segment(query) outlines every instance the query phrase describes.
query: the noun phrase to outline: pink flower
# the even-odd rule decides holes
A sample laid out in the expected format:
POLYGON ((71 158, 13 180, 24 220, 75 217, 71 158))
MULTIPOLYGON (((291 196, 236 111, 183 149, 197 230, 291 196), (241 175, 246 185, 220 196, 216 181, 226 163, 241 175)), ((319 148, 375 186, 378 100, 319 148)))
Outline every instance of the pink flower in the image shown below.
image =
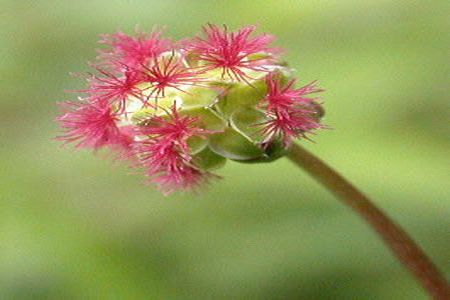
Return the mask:
POLYGON ((197 168, 192 161, 187 141, 191 137, 196 136, 205 137, 209 132, 197 126, 200 119, 194 117, 184 116, 180 116, 174 105, 166 116, 153 116, 140 131, 140 134, 151 136, 150 138, 135 145, 135 152, 144 167, 146 167, 147 174, 153 182, 157 183, 162 191, 167 194, 179 189, 187 190, 194 189, 203 183, 207 182, 210 174, 197 168))
POLYGON ((217 26, 211 24, 203 28, 206 38, 197 37, 189 41, 186 41, 184 47, 187 51, 195 55, 206 64, 205 70, 218 69, 222 69, 222 78, 226 75, 230 78, 239 81, 246 81, 250 77, 246 72, 250 70, 259 71, 266 71, 262 64, 271 59, 265 58, 252 58, 251 55, 264 53, 268 55, 278 52, 278 49, 272 48, 268 46, 275 38, 271 35, 261 35, 254 37, 250 37, 253 32, 256 28, 255 26, 248 26, 243 28, 236 32, 228 32, 226 25, 222 29, 217 26))
POLYGON ((160 97, 165 97, 165 90, 168 88, 173 88, 184 93, 183 86, 197 85, 203 80, 198 77, 199 73, 188 67, 184 62, 182 56, 178 56, 173 53, 168 56, 161 56, 153 59, 150 66, 143 66, 143 75, 146 81, 152 84, 149 97, 159 98, 160 97))
POLYGON ((306 134, 323 127, 319 122, 315 108, 314 98, 307 97, 307 95, 323 91, 315 86, 315 81, 298 89, 294 89, 295 80, 291 80, 285 85, 282 84, 280 75, 273 73, 269 73, 266 77, 266 83, 268 88, 268 92, 266 96, 262 101, 262 106, 265 107, 268 120, 262 124, 264 127, 262 131, 265 136, 264 144, 277 138, 281 138, 285 144, 289 144, 294 138, 302 137, 306 137, 306 134))
POLYGON ((133 140, 127 131, 122 129, 117 126, 118 116, 112 112, 109 102, 102 100, 97 100, 90 102, 65 102, 60 104, 65 113, 57 119, 65 133, 57 138, 67 143, 76 142, 76 147, 83 148, 92 148, 95 150, 105 146, 110 146, 124 148, 128 148, 133 140))
POLYGON ((110 47, 99 52, 99 61, 91 65, 97 70, 94 74, 89 73, 87 89, 77 91, 87 95, 79 101, 62 103, 63 114, 57 119, 64 133, 56 138, 66 143, 74 143, 77 148, 91 148, 95 150, 105 147, 113 150, 114 156, 144 170, 149 180, 154 183, 166 194, 179 190, 195 190, 217 177, 209 171, 222 167, 227 159, 239 161, 265 162, 275 160, 282 156, 293 139, 301 137, 306 138, 317 129, 324 127, 320 124, 323 109, 310 94, 321 91, 313 82, 296 90, 294 80, 285 81, 291 69, 277 57, 279 50, 269 46, 274 39, 271 35, 254 35, 255 26, 247 26, 231 33, 225 26, 206 25, 203 29, 204 37, 195 37, 176 44, 162 37, 162 30, 156 30, 149 34, 139 32, 133 37, 120 32, 110 35, 104 35, 100 42, 110 47), (260 128, 259 134, 253 134, 245 128, 254 126, 260 128))
POLYGON ((124 111, 126 107, 126 101, 129 96, 133 96, 138 99, 143 99, 142 90, 136 86, 142 82, 141 75, 137 72, 127 69, 124 70, 122 74, 116 75, 111 72, 97 68, 97 69, 102 76, 93 75, 89 80, 89 89, 82 91, 88 93, 92 97, 110 103, 114 103, 118 102, 120 112, 124 111))
POLYGON ((130 36, 120 32, 110 35, 103 35, 100 43, 101 43, 111 46, 111 50, 104 50, 100 52, 100 57, 106 64, 121 68, 125 66, 132 68, 138 68, 142 65, 145 65, 149 60, 170 49, 172 44, 170 40, 162 38, 162 30, 155 30, 149 34, 142 33, 136 30, 136 37, 130 36))

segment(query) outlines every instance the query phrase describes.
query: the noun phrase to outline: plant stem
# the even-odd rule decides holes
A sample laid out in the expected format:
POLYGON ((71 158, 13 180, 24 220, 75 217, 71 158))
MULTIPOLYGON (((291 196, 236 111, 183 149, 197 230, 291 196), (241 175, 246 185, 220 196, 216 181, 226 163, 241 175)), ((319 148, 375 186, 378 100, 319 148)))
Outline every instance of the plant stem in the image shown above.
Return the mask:
POLYGON ((378 208, 362 193, 337 172, 311 153, 297 144, 293 144, 287 156, 293 163, 305 170, 334 194, 345 204, 349 206, 357 213, 378 233, 385 243, 393 252, 409 271, 422 285, 434 299, 450 300, 450 285, 434 264, 405 231, 378 208))

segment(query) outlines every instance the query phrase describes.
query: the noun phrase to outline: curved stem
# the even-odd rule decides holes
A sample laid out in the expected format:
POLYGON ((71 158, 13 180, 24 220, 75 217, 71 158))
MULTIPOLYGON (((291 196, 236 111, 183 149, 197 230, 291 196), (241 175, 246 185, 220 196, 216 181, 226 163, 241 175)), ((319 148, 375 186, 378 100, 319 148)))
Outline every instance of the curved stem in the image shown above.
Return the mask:
POLYGON ((308 151, 296 144, 293 144, 287 156, 292 162, 305 170, 334 194, 345 204, 349 206, 355 211, 377 232, 387 245, 408 270, 415 277, 430 294, 435 299, 450 299, 450 285, 434 264, 404 230, 379 209, 363 194, 338 173, 308 151))

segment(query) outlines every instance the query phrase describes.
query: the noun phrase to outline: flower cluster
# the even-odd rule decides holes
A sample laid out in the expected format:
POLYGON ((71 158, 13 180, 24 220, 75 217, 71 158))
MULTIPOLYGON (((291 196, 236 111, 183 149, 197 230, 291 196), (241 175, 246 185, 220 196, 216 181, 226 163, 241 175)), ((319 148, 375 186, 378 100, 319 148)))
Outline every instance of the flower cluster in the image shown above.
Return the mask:
POLYGON ((88 87, 80 92, 85 95, 77 101, 61 103, 63 113, 57 119, 64 132, 57 139, 73 143, 78 147, 95 149, 109 148, 119 152, 121 156, 133 161, 132 165, 143 169, 151 182, 156 184, 164 193, 195 188, 216 177, 212 171, 224 165, 227 159, 238 161, 267 162, 282 157, 294 138, 304 137, 323 127, 320 122, 323 112, 320 102, 310 95, 321 91, 314 82, 299 88, 294 88, 295 80, 290 78, 292 71, 280 58, 280 49, 270 46, 275 37, 266 34, 256 35, 254 25, 232 32, 225 26, 206 25, 201 35, 177 42, 164 38, 160 29, 147 34, 138 31, 134 37, 121 32, 110 35, 103 35, 100 43, 108 47, 101 50, 97 61, 93 66, 95 71, 87 77, 88 87))

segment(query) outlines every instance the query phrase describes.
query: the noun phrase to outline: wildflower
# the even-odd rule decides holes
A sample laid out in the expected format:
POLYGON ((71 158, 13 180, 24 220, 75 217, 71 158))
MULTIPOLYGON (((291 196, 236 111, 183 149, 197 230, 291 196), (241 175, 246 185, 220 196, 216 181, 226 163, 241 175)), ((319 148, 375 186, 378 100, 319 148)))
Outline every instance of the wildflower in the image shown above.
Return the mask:
POLYGON ((103 35, 100 43, 112 47, 108 50, 101 50, 99 58, 103 63, 114 66, 120 69, 124 66, 131 68, 138 68, 142 65, 145 65, 149 60, 170 49, 171 47, 171 41, 168 39, 162 38, 162 30, 155 30, 149 34, 142 33, 136 30, 136 36, 133 37, 121 32, 109 35, 103 35))
POLYGON ((58 139, 67 143, 72 141, 78 147, 97 149, 107 147, 115 151, 125 149, 126 157, 133 161, 133 166, 142 169, 149 179, 165 194, 180 190, 194 190, 219 177, 213 173, 229 160, 241 162, 270 162, 284 155, 294 138, 308 138, 309 134, 324 127, 321 123, 321 106, 318 99, 310 96, 321 91, 314 82, 297 89, 290 69, 276 57, 278 49, 269 47, 274 38, 268 34, 251 37, 256 27, 249 26, 230 33, 227 28, 209 25, 203 28, 206 38, 198 37, 178 43, 172 43, 162 37, 160 30, 147 35, 139 32, 136 38, 121 33, 104 37, 102 43, 109 45, 112 49, 101 52, 95 73, 88 78, 87 98, 77 102, 63 103, 64 114, 57 119, 64 132, 58 139))
POLYGON ((128 69, 125 69, 120 75, 116 75, 111 72, 98 68, 97 69, 101 76, 93 75, 89 78, 90 85, 88 89, 82 91, 88 93, 92 97, 103 100, 104 102, 117 103, 121 112, 126 108, 126 102, 129 97, 134 97, 138 99, 143 99, 144 97, 141 90, 137 85, 142 82, 139 73, 128 69))
POLYGON ((85 100, 77 102, 65 102, 61 104, 64 114, 57 119, 65 133, 57 138, 67 143, 68 142, 75 142, 77 147, 84 148, 90 148, 97 150, 105 146, 118 146, 123 148, 127 148, 131 144, 132 138, 127 131, 118 127, 118 118, 107 101, 97 99, 89 102, 85 100))
POLYGON ((316 108, 315 98, 309 98, 308 95, 323 91, 315 86, 315 81, 298 89, 293 88, 295 81, 294 79, 290 80, 287 84, 283 85, 280 74, 275 73, 271 73, 266 76, 266 81, 268 92, 266 96, 262 101, 266 108, 266 114, 268 118, 263 129, 265 137, 265 143, 279 137, 283 140, 287 146, 293 138, 306 137, 306 134, 322 127, 317 116, 318 112, 316 108))
POLYGON ((264 63, 272 60, 272 55, 279 50, 268 46, 275 38, 271 35, 263 35, 250 37, 256 28, 255 26, 247 26, 236 32, 229 32, 225 25, 222 30, 220 27, 211 24, 203 28, 206 38, 197 37, 185 43, 185 49, 192 54, 196 56, 205 67, 206 70, 217 69, 221 69, 221 74, 222 78, 226 76, 237 81, 245 81, 251 78, 247 71, 265 71, 264 63))
POLYGON ((146 167, 148 176, 158 184, 165 193, 169 193, 175 189, 191 189, 197 186, 208 178, 208 173, 201 170, 193 164, 188 143, 189 138, 196 136, 204 138, 209 132, 197 126, 199 119, 195 117, 185 116, 180 116, 174 104, 165 117, 159 116, 152 116, 140 129, 140 133, 152 138, 137 144, 135 151, 142 164, 146 167))
POLYGON ((157 98, 161 97, 165 97, 165 91, 169 88, 175 89, 184 93, 183 86, 189 86, 198 84, 202 79, 198 77, 199 73, 192 68, 189 68, 186 64, 182 55, 178 55, 173 52, 168 55, 162 55, 153 59, 150 66, 143 65, 143 73, 146 80, 151 84, 150 89, 149 97, 153 97, 157 98))

